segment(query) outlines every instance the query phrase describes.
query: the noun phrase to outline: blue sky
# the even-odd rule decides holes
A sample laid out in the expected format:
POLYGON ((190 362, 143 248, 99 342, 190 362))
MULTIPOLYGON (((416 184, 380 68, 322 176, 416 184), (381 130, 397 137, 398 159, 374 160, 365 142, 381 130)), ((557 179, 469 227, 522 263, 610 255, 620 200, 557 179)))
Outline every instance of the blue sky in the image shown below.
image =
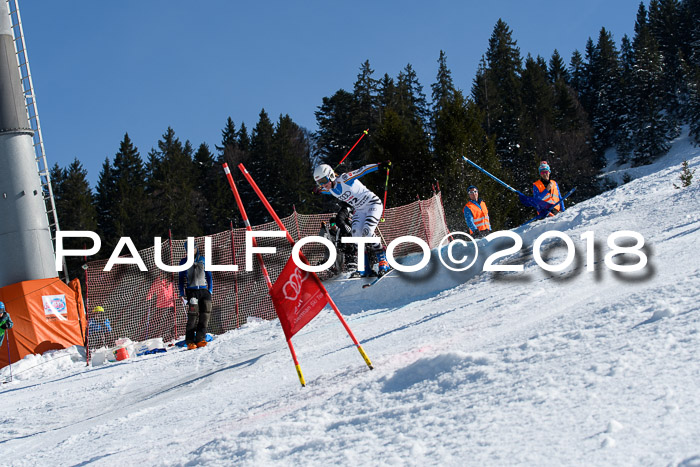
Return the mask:
POLYGON ((97 1, 77 0, 66 2, 20 0, 20 7, 48 162, 66 167, 76 156, 87 170, 93 189, 106 156, 112 159, 127 131, 144 159, 170 125, 182 142, 189 140, 195 148, 204 141, 213 151, 228 117, 252 130, 263 107, 275 122, 281 114, 289 114, 297 124, 316 131, 315 113, 323 98, 342 88, 351 91, 361 64, 368 59, 378 79, 386 73, 394 77, 409 63, 413 66, 428 98, 436 75, 439 52, 444 49, 456 86, 468 93, 481 56, 485 53, 494 24, 501 17, 510 27, 523 57, 540 55, 548 60, 556 47, 567 64, 574 49, 583 52, 589 36, 596 42, 601 26, 611 31, 618 46, 623 34, 632 35, 639 0, 539 1, 374 1, 237 2, 221 0, 184 1, 146 0, 97 1))

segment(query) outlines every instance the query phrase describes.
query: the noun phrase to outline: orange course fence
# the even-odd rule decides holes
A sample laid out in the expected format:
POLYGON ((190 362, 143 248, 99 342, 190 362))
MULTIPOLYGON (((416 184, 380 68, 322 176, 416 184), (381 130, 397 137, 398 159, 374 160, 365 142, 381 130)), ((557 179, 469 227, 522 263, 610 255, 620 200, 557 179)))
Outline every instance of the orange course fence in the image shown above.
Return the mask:
MULTIPOLYGON (((88 349, 93 350, 105 346, 113 346, 118 338, 128 338, 136 342, 158 337, 167 342, 183 335, 187 318, 178 290, 178 274, 162 271, 155 265, 154 254, 155 247, 138 251, 148 271, 141 271, 135 264, 117 264, 108 272, 103 270, 108 260, 89 261, 87 272, 87 304, 89 328, 88 349), (97 306, 105 311, 95 312, 97 306)), ((243 325, 251 317, 269 320, 277 318, 259 262, 251 256, 252 271, 246 271, 245 228, 238 228, 211 235, 212 249, 211 262, 215 265, 238 265, 238 272, 213 271, 213 307, 208 331, 213 334, 220 334, 243 325)), ((419 237, 433 249, 448 233, 440 193, 427 200, 420 200, 404 206, 386 209, 383 223, 376 229, 384 246, 396 238, 407 235, 419 237)), ((328 221, 334 214, 304 215, 295 212, 281 221, 295 241, 311 235, 318 235, 322 221, 328 221)), ((265 254, 265 265, 274 284, 291 254, 292 247, 285 238, 258 238, 259 247, 276 247, 276 254, 265 254)), ((163 241, 161 245, 161 259, 164 264, 176 266, 186 253, 184 247, 185 239, 163 241)), ((301 250, 312 264, 320 262, 324 251, 322 244, 310 243, 301 250)), ((417 245, 403 242, 394 251, 395 258, 421 250, 417 245)), ((251 228, 255 231, 279 230, 274 221, 251 228)), ((204 237, 197 237, 196 244, 204 254, 204 237)), ((329 273, 321 272, 318 277, 325 279, 329 273)))

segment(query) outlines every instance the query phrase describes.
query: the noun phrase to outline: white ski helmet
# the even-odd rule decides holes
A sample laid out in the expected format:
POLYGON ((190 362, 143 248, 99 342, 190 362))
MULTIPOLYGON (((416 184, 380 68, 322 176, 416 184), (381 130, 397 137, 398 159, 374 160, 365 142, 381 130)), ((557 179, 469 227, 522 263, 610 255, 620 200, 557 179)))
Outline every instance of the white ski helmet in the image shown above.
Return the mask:
POLYGON ((336 176, 333 170, 329 165, 325 164, 321 164, 315 168, 313 176, 315 180, 318 185, 322 185, 335 180, 336 176))

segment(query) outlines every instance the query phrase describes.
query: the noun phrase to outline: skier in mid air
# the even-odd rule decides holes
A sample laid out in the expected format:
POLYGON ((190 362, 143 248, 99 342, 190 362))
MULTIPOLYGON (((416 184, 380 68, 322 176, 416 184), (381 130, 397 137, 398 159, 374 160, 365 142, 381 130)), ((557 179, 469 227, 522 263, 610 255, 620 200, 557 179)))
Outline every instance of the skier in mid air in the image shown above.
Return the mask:
MULTIPOLYGON (((329 165, 321 164, 315 168, 313 176, 322 194, 329 194, 350 205, 354 211, 352 222, 352 237, 373 237, 383 211, 383 204, 379 197, 358 180, 363 176, 376 171, 380 168, 389 168, 391 164, 390 160, 377 164, 370 164, 353 171, 337 175, 329 165)), ((378 238, 377 243, 370 245, 377 264, 377 274, 381 276, 387 273, 390 269, 384 250, 378 238)), ((373 270, 366 256, 364 263, 364 269, 352 272, 351 277, 366 277, 372 274, 373 270)), ((354 260, 347 263, 356 263, 354 260)))

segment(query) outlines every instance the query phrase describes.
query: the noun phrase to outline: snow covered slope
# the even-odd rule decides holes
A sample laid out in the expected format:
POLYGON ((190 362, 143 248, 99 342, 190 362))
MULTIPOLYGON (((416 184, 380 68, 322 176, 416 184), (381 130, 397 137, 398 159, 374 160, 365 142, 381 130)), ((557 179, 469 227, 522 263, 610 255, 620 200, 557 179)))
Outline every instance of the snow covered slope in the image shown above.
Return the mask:
MULTIPOLYGON (((700 465, 700 262, 697 251, 700 234, 700 171, 691 187, 676 190, 681 161, 687 158, 692 169, 700 166, 700 151, 681 139, 665 159, 645 173, 638 168, 633 182, 567 209, 565 213, 515 231, 523 238, 523 250, 505 259, 508 264, 524 264, 523 272, 449 273, 437 263, 420 279, 397 275, 363 291, 359 280, 332 284, 329 289, 376 368, 370 372, 333 313, 325 310, 294 338, 294 343, 308 386, 301 389, 279 323, 256 321, 216 338, 207 348, 189 351, 172 348, 167 352, 89 368, 75 349, 27 358, 13 365, 14 380, 0 387, 0 450, 3 464, 16 465, 383 465, 387 464, 432 465, 700 465), (643 235, 648 263, 639 273, 615 273, 605 264, 609 234, 630 229, 643 235), (538 236, 553 229, 566 233, 577 246, 573 265, 561 272, 547 273, 535 261, 531 247, 538 236), (592 230, 595 240, 594 271, 587 271, 587 245, 580 235, 592 230)), ((545 242, 542 254, 551 265, 563 262, 568 249, 545 242)), ((633 255, 625 255, 626 265, 638 261, 633 255)), ((0 378, 9 379, 9 368, 4 368, 0 378)))

